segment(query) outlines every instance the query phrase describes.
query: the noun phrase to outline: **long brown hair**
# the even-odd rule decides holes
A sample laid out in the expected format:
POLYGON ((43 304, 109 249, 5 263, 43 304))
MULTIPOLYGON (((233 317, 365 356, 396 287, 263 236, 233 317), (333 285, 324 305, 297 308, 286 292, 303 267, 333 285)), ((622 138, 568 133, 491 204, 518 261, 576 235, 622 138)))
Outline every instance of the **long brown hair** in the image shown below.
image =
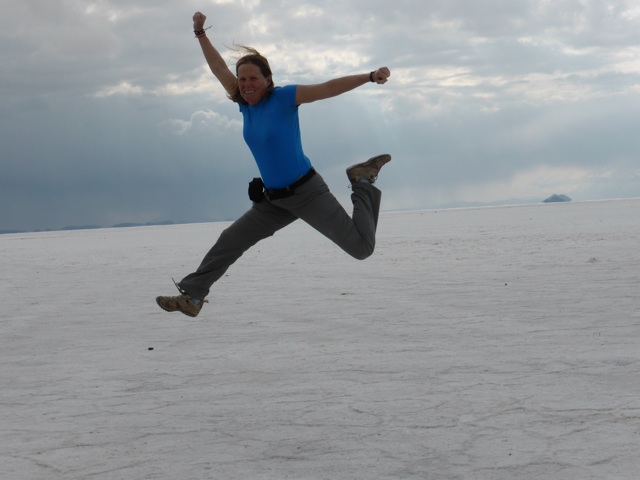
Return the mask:
MULTIPOLYGON (((267 96, 270 95, 275 87, 273 81, 272 72, 268 60, 255 49, 254 48, 242 45, 236 45, 234 49, 242 54, 236 62, 236 77, 238 74, 238 69, 241 65, 248 64, 252 64, 258 67, 265 78, 270 77, 271 82, 267 90, 267 96)), ((239 88, 236 83, 235 91, 227 95, 234 102, 246 105, 247 103, 241 96, 239 88)))

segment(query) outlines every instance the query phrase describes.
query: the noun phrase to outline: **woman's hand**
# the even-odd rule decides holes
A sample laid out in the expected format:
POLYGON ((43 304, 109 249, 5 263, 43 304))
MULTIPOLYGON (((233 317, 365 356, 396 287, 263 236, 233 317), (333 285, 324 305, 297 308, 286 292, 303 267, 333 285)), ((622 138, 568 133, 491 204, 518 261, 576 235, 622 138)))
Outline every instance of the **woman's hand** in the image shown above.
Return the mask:
POLYGON ((375 83, 379 84, 383 84, 387 82, 388 78, 390 75, 390 70, 386 67, 380 67, 380 68, 376 70, 372 73, 372 77, 375 83))
POLYGON ((206 16, 200 12, 196 12, 193 16, 193 25, 194 31, 201 31, 204 29, 204 25, 206 20, 206 16))

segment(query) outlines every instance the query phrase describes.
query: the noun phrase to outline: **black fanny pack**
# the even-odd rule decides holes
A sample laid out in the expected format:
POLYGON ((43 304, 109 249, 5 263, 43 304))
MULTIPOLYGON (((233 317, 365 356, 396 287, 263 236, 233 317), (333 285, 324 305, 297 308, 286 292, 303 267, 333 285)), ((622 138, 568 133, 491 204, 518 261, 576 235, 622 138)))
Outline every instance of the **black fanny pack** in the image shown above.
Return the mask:
POLYGON ((312 167, 307 173, 298 179, 292 184, 286 187, 278 189, 265 189, 264 184, 261 178, 254 178, 249 184, 249 198, 254 202, 258 203, 266 196, 270 201, 289 197, 295 194, 295 190, 307 182, 317 173, 312 167))
POLYGON ((264 183, 260 177, 256 177, 249 183, 248 192, 249 197, 251 201, 257 203, 261 202, 264 198, 265 194, 264 187, 264 183))

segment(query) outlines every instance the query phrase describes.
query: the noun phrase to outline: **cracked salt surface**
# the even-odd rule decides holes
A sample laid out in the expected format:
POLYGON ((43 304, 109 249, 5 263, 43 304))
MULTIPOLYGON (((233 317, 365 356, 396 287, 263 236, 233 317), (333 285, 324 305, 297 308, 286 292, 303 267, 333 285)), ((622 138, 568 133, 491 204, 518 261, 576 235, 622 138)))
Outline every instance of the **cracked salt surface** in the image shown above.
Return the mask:
POLYGON ((640 200, 610 201, 381 214, 376 254, 365 262, 354 261, 306 225, 297 223, 249 251, 216 286, 198 319, 163 312, 155 305, 154 296, 174 292, 170 276, 178 278, 194 269, 226 223, 7 235, 0 236, 1 319, 0 324, 0 478, 15 479, 435 479, 635 479, 640 465, 640 308, 637 301, 640 282, 640 200))

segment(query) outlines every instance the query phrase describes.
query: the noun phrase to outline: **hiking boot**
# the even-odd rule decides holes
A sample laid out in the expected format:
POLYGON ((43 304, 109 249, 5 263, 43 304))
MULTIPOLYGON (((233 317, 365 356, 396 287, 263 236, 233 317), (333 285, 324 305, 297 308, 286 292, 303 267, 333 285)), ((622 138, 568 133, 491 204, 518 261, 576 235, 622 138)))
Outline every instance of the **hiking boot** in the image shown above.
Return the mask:
POLYGON ((372 185, 374 183, 382 166, 391 160, 391 156, 387 154, 383 154, 371 158, 365 162, 357 164, 347 168, 346 173, 352 185, 364 179, 368 180, 372 185))
POLYGON ((206 300, 203 300, 198 304, 193 303, 192 298, 187 295, 183 294, 178 296, 158 296, 156 299, 157 304, 164 310, 168 312, 173 312, 178 311, 190 317, 196 317, 199 313, 206 300))

